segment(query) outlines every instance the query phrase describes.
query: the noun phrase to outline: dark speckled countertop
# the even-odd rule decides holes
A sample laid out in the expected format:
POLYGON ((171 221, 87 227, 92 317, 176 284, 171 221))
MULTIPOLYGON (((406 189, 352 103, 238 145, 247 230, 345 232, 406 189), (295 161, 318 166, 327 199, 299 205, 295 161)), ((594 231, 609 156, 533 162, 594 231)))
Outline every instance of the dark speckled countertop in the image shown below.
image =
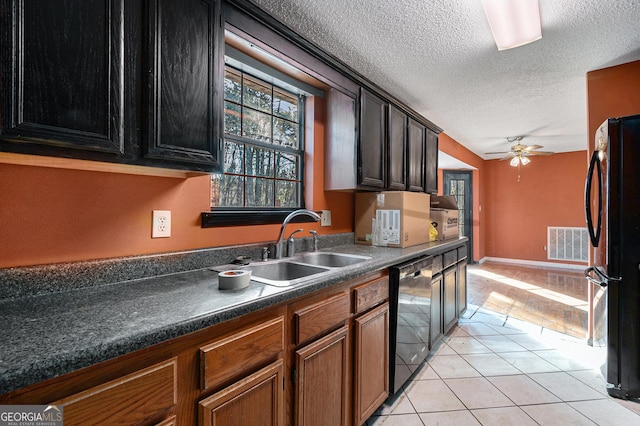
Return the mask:
POLYGON ((199 330, 204 328, 362 275, 394 265, 421 255, 442 252, 467 240, 462 238, 401 249, 345 244, 321 250, 370 256, 371 260, 335 270, 310 279, 305 283, 289 287, 275 287, 252 281, 248 288, 237 291, 222 291, 217 288, 217 273, 206 267, 198 269, 106 284, 4 299, 0 303, 1 344, 0 349, 0 395, 57 376, 199 330))

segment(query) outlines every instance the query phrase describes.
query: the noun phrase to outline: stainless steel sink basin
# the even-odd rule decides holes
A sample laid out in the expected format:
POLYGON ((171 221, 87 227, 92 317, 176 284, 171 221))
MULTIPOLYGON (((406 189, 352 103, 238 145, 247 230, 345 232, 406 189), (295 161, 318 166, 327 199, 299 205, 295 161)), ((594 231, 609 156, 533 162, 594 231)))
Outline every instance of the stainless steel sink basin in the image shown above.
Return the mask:
POLYGON ((250 264, 248 268, 252 273, 251 279, 260 282, 276 286, 290 286, 301 282, 306 278, 310 276, 329 271, 329 269, 321 267, 285 261, 280 261, 261 264, 250 264))
POLYGON ((372 258, 365 256, 326 252, 308 252, 289 258, 278 260, 271 260, 264 262, 253 262, 245 266, 221 265, 212 269, 218 272, 234 268, 251 270, 251 280, 275 286, 283 287, 290 286, 302 283, 310 278, 319 274, 326 273, 336 269, 356 264, 372 258))
POLYGON ((370 257, 338 253, 320 252, 309 252, 298 256, 292 259, 293 261, 306 264, 328 267, 333 268, 338 268, 347 266, 362 262, 370 259, 370 257))

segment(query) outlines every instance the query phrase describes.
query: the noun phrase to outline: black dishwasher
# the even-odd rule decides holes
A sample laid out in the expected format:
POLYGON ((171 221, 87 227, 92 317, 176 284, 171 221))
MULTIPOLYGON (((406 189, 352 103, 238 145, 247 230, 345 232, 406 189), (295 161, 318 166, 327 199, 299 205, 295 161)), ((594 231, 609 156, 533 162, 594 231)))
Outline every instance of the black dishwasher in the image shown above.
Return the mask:
POLYGON ((390 344, 389 383, 391 393, 396 393, 427 357, 429 350, 431 314, 432 257, 422 257, 390 268, 390 344))

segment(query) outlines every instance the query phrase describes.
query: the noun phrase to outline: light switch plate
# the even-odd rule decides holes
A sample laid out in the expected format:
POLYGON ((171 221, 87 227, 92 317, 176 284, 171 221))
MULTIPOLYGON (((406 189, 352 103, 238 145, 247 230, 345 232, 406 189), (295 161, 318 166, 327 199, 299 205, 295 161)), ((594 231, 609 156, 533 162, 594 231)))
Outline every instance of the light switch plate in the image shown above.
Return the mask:
POLYGON ((322 210, 321 213, 321 226, 331 226, 331 211, 329 210, 322 210))
POLYGON ((167 210, 153 210, 152 229, 152 238, 166 238, 171 236, 171 211, 167 210))

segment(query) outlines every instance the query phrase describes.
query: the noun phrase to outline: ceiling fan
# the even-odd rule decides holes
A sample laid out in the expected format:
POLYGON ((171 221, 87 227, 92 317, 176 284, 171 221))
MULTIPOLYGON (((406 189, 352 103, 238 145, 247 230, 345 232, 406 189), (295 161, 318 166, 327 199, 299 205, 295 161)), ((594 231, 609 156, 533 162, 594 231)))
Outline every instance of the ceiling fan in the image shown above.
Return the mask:
POLYGON ((511 146, 510 151, 498 152, 488 152, 484 155, 489 155, 506 154, 501 160, 511 159, 510 164, 512 167, 516 167, 521 164, 524 166, 530 163, 529 156, 542 155, 551 155, 555 152, 545 151, 537 151, 538 149, 543 148, 543 146, 537 145, 532 145, 528 146, 521 143, 524 137, 525 136, 518 136, 514 137, 507 137, 508 142, 511 143, 516 142, 516 145, 511 146))

